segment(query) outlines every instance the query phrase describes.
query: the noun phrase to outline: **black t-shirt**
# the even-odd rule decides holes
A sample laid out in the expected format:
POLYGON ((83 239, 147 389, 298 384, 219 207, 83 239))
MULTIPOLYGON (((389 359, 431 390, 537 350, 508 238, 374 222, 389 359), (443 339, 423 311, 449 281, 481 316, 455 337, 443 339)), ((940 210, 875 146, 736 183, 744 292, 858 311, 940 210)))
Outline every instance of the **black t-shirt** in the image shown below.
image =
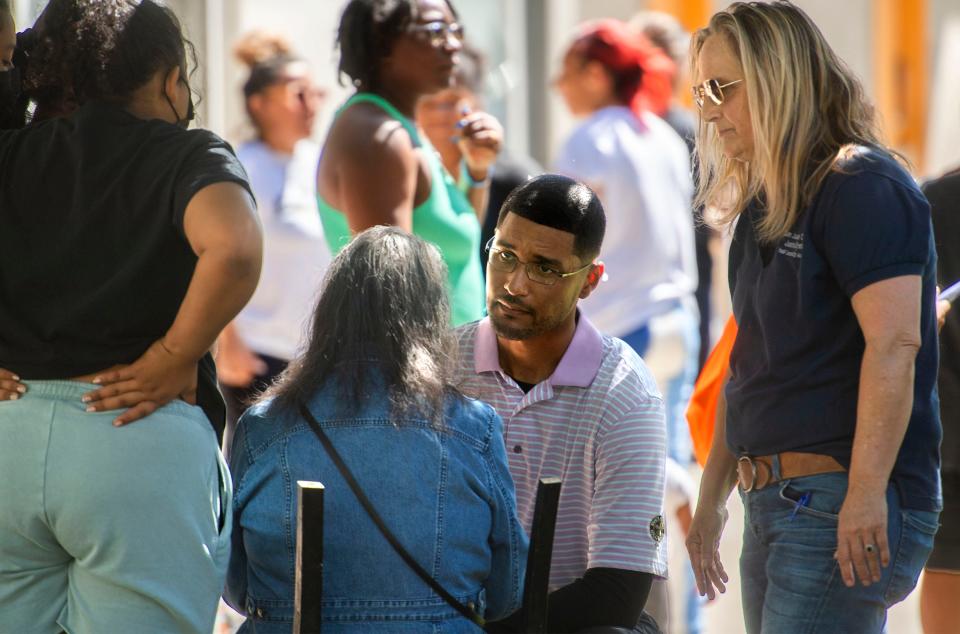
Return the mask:
POLYGON ((935 308, 936 261, 929 205, 909 175, 886 153, 862 147, 826 179, 819 193, 785 238, 772 245, 758 245, 754 225, 762 212, 756 202, 740 216, 731 246, 729 276, 734 312, 739 329, 731 357, 731 374, 728 389, 727 444, 736 455, 767 455, 788 450, 828 454, 849 467, 856 421, 860 367, 865 343, 849 298, 864 287, 886 279, 906 275, 922 275, 921 347, 916 359, 913 407, 908 428, 891 476, 905 508, 936 510, 940 508, 939 461, 940 424, 936 382, 938 355, 935 308))
MULTIPOLYGON (((960 471, 960 302, 955 302, 953 310, 948 313, 943 327, 940 332, 940 372, 938 382, 941 418, 943 425, 943 439, 941 450, 944 471, 960 471)), ((960 280, 960 169, 925 185, 923 190, 931 205, 934 230, 938 256, 938 281, 943 289, 960 280)))
MULTIPOLYGON (((183 216, 188 203, 200 189, 217 182, 236 182, 249 190, 245 172, 227 142, 205 130, 188 131, 159 120, 144 121, 113 105, 90 103, 68 118, 47 121, 21 130, 0 132, 0 364, 27 379, 61 379, 92 373, 115 364, 133 362, 170 328, 193 274, 196 258, 183 232, 183 216)), ((199 395, 209 416, 222 415, 223 404, 210 380, 215 376, 209 357, 200 372, 199 395)))

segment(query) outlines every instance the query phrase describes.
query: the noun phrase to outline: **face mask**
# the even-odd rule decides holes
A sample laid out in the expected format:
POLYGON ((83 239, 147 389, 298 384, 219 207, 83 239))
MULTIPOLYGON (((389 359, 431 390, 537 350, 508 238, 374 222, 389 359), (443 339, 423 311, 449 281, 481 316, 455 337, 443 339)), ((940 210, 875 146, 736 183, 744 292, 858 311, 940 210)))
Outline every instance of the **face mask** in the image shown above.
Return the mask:
POLYGON ((192 93, 190 90, 189 85, 184 82, 190 94, 186 116, 181 119, 179 113, 168 95, 165 92, 164 95, 174 113, 176 120, 176 125, 184 129, 188 129, 195 116, 195 112, 192 97, 192 93))
POLYGON ((184 119, 177 121, 177 125, 184 129, 188 129, 195 117, 194 102, 193 104, 192 93, 188 99, 188 106, 186 116, 184 119))

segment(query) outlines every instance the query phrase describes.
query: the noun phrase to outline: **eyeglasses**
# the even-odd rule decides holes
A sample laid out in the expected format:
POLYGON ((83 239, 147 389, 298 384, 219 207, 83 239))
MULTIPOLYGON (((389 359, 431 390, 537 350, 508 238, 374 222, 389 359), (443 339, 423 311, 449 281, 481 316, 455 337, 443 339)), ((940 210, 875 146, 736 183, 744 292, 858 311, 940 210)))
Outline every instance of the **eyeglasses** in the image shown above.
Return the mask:
POLYGON ((741 78, 721 85, 717 79, 709 79, 700 84, 692 87, 693 98, 698 107, 702 109, 705 101, 705 96, 709 98, 715 105, 722 105, 724 98, 723 89, 742 82, 741 78))
POLYGON ((593 263, 588 264, 578 269, 568 272, 559 271, 547 263, 523 262, 511 251, 492 246, 495 238, 491 238, 484 247, 489 254, 488 263, 489 267, 498 272, 510 273, 514 271, 519 263, 524 265, 526 275, 530 281, 547 286, 552 286, 564 279, 575 275, 591 267, 593 263))
POLYGON ((420 36, 428 41, 433 48, 440 48, 445 46, 451 37, 458 43, 462 43, 464 39, 464 28, 458 23, 449 23, 442 21, 435 21, 424 24, 417 24, 408 28, 410 32, 420 36))

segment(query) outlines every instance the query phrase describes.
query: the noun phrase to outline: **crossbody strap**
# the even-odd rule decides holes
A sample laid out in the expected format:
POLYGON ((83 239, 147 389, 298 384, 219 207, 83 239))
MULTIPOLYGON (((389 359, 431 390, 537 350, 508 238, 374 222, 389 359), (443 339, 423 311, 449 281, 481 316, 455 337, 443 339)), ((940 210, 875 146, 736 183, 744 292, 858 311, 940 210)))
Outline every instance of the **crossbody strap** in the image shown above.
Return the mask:
POLYGON ((358 500, 384 537, 399 556, 431 589, 460 614, 482 628, 485 624, 483 617, 469 607, 464 605, 439 584, 429 573, 418 564, 388 528, 354 477, 329 439, 307 407, 301 402, 299 408, 301 414, 317 437, 342 476, 349 486, 358 500))

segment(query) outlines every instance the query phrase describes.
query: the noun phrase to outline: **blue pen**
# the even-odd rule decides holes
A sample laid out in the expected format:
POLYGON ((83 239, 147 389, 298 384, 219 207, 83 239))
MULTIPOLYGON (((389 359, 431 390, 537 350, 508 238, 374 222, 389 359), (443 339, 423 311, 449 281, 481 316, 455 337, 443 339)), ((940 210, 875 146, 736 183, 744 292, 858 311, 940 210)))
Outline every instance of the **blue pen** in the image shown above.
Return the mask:
POLYGON ((796 501, 794 509, 791 514, 789 518, 790 521, 793 521, 797 514, 800 508, 807 505, 810 499, 810 493, 806 492, 796 501))

